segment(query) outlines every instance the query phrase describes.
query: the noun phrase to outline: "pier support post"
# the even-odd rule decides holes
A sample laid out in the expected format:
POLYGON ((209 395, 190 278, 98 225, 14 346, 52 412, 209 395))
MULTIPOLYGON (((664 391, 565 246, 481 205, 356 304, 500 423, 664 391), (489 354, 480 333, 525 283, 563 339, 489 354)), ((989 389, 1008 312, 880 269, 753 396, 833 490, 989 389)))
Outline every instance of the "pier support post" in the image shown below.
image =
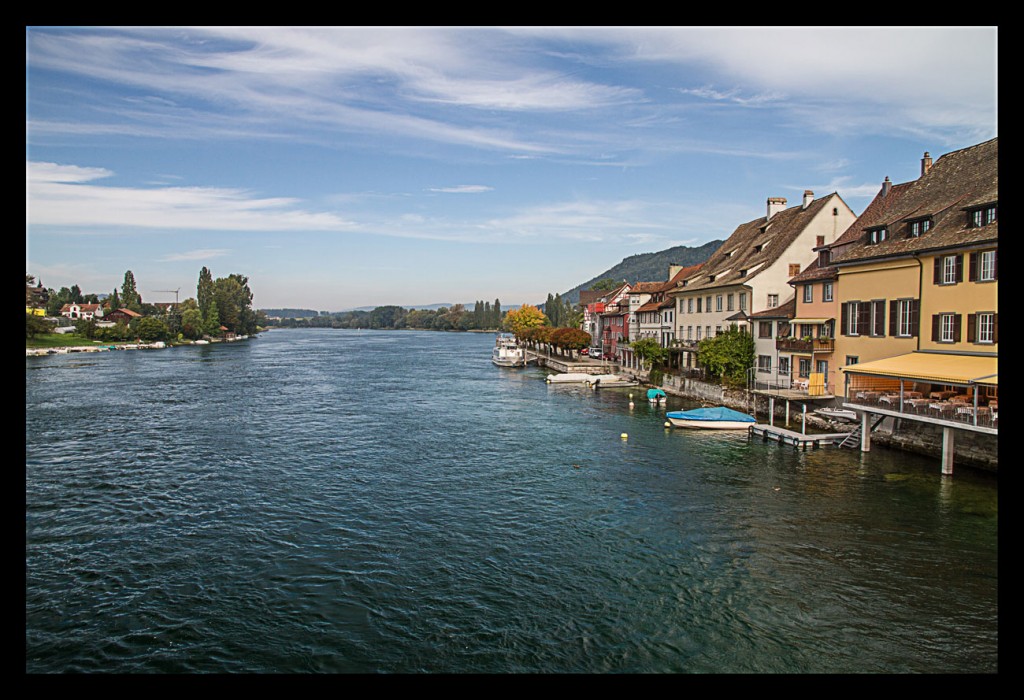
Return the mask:
POLYGON ((786 425, 788 426, 790 419, 790 402, 787 398, 786 400, 785 413, 785 417, 786 425))
POLYGON ((774 397, 769 397, 769 425, 772 426, 774 425, 774 397))
POLYGON ((943 475, 952 475, 953 471, 953 464, 954 442, 953 429, 947 427, 943 427, 942 444, 941 471, 943 475))
POLYGON ((861 452, 870 452, 870 434, 871 430, 870 425, 870 414, 865 411, 861 413, 861 452))

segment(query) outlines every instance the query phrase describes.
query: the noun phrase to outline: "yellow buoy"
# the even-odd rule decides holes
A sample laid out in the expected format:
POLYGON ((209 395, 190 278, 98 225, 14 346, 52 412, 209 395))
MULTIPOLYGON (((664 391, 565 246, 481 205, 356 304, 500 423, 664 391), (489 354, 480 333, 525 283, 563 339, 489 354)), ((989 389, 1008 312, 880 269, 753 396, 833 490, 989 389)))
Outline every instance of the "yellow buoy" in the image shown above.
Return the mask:
POLYGON ((622 438, 620 439, 627 440, 628 438, 628 434, 626 433, 621 433, 620 437, 622 438))
POLYGON ((666 421, 664 424, 665 429, 666 428, 670 428, 672 426, 671 422, 666 421))

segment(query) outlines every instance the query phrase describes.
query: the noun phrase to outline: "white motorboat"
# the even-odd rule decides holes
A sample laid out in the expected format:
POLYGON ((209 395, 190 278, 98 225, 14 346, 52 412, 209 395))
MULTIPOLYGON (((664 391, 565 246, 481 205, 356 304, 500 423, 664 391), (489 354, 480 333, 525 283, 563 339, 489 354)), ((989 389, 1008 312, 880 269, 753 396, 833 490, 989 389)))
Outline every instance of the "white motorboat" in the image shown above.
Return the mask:
POLYGON ((833 420, 850 421, 856 421, 858 417, 856 412, 852 410, 832 407, 825 407, 814 410, 814 413, 822 417, 833 420))
POLYGON ((546 378, 547 383, 565 384, 569 383, 582 384, 588 387, 595 388, 624 387, 635 386, 639 382, 614 374, 563 373, 549 374, 546 378))
POLYGON ((495 345, 492 351, 492 361, 495 365, 505 367, 520 367, 525 366, 526 362, 525 357, 525 351, 521 348, 513 335, 509 334, 499 334, 496 339, 495 345))

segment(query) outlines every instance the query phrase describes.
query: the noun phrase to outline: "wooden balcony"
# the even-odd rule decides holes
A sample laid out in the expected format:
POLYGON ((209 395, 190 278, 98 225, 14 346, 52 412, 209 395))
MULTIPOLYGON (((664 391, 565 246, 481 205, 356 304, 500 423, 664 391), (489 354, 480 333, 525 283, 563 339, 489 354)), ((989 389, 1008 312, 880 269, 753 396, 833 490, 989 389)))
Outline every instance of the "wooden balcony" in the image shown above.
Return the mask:
POLYGON ((834 350, 834 338, 805 339, 788 337, 786 338, 778 338, 776 341, 777 350, 784 352, 817 353, 832 353, 834 350))

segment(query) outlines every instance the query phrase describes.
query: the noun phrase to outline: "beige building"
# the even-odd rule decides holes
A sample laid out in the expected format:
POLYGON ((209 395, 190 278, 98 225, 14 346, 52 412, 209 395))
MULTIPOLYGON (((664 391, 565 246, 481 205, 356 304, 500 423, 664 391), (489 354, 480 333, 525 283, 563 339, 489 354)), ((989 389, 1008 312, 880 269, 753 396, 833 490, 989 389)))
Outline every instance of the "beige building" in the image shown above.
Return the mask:
POLYGON ((696 367, 696 345, 701 339, 719 334, 733 326, 749 329, 749 314, 778 307, 793 294, 788 281, 802 271, 816 256, 814 249, 834 242, 857 218, 838 194, 833 193, 817 200, 808 189, 800 205, 786 208, 786 198, 768 197, 766 216, 740 225, 699 270, 685 278, 681 285, 667 294, 675 300, 675 345, 682 352, 681 367, 696 367))

